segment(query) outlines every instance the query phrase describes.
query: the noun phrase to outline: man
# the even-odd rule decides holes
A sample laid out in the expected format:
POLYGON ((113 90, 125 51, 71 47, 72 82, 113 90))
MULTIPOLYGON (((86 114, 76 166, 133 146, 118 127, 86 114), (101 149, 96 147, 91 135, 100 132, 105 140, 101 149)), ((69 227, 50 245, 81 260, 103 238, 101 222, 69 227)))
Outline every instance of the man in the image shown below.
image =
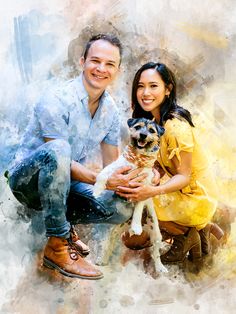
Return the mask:
MULTIPOLYGON (((98 223, 102 222, 113 223, 122 223, 132 216, 132 207, 113 193, 118 185, 127 186, 129 181, 133 179, 139 174, 140 170, 136 170, 126 175, 128 167, 124 167, 111 176, 107 185, 107 190, 100 199, 95 199, 92 194, 92 189, 96 179, 97 173, 85 167, 86 157, 93 154, 93 149, 100 145, 103 164, 105 166, 113 161, 118 157, 119 126, 119 116, 118 111, 111 97, 106 91, 107 86, 113 82, 120 69, 122 47, 119 40, 115 36, 107 34, 101 34, 91 38, 87 44, 83 56, 80 61, 83 71, 81 75, 57 88, 46 92, 35 106, 33 119, 24 135, 23 140, 14 162, 8 173, 10 187, 18 200, 29 207, 44 210, 46 233, 48 240, 44 252, 44 265, 57 270, 66 276, 90 279, 97 279, 102 278, 103 274, 83 257, 88 254, 89 249, 78 237, 71 225, 77 223, 98 223)), ((143 176, 139 176, 141 181, 143 176)))

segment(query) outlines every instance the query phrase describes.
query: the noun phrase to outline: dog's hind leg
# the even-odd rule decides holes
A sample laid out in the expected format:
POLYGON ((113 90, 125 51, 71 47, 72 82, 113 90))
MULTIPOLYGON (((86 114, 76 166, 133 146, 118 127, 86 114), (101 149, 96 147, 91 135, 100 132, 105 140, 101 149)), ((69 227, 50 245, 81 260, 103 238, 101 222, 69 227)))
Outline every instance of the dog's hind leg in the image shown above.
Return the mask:
POLYGON ((144 202, 138 202, 135 206, 135 207, 132 218, 131 225, 131 234, 134 233, 136 235, 141 235, 142 231, 142 217, 144 205, 144 202))
POLYGON ((166 268, 162 263, 160 259, 160 250, 162 246, 162 238, 161 233, 159 227, 158 221, 154 207, 154 205, 152 199, 150 199, 146 201, 147 210, 151 216, 153 223, 153 229, 150 234, 151 243, 153 243, 152 252, 152 256, 154 260, 155 266, 156 271, 159 272, 165 273, 168 272, 166 268))
POLYGON ((152 199, 148 199, 146 204, 147 208, 153 222, 154 238, 155 236, 154 240, 158 242, 160 247, 161 247, 162 236, 160 230, 158 221, 157 216, 155 211, 154 206, 152 199))

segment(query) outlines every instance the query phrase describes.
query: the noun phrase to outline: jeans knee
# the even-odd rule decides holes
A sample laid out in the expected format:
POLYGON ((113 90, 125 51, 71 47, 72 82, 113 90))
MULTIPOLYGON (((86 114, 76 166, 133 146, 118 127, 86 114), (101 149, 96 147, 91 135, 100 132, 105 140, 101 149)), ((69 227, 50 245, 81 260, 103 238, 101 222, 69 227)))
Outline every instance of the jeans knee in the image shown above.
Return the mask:
POLYGON ((67 170, 69 166, 70 168, 71 156, 71 148, 68 142, 64 140, 60 139, 56 139, 46 143, 47 150, 46 151, 46 157, 45 161, 49 163, 53 169, 57 169, 59 168, 67 170))
MULTIPOLYGON (((107 198, 105 202, 104 201, 105 206, 108 210, 112 214, 110 218, 108 218, 109 222, 115 224, 119 224, 123 223, 127 221, 132 217, 133 211, 134 208, 132 203, 129 203, 124 200, 120 198, 115 195, 114 195, 108 200, 107 198)), ((108 196, 108 192, 106 196, 105 194, 106 198, 108 196)))
POLYGON ((71 147, 69 143, 65 140, 61 139, 56 139, 51 141, 50 141, 46 143, 46 145, 48 149, 48 151, 54 154, 59 157, 61 156, 70 158, 71 156, 71 147))
POLYGON ((113 222, 116 224, 121 224, 126 222, 132 217, 133 211, 132 209, 128 208, 126 208, 125 212, 124 210, 120 211, 118 210, 116 214, 115 214, 113 218, 113 222))

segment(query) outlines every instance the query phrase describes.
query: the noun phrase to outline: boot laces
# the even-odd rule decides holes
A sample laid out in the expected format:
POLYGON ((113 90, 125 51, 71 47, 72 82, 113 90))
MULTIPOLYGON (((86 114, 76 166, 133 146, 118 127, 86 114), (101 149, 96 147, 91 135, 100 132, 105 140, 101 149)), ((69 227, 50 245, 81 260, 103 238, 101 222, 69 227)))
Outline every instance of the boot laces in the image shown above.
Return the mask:
POLYGON ((71 240, 72 239, 69 239, 67 240, 68 244, 68 252, 70 256, 71 259, 74 260, 78 260, 80 256, 81 258, 82 256, 79 251, 78 251, 76 247, 71 240))

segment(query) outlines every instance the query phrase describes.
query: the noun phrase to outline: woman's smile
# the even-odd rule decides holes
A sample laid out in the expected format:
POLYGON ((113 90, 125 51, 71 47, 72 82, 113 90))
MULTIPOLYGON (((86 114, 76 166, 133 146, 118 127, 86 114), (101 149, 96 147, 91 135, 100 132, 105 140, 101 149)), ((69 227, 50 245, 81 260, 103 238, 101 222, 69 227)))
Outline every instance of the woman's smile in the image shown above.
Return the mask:
POLYGON ((146 111, 151 111, 155 117, 155 111, 160 111, 160 106, 163 102, 165 98, 170 92, 168 88, 166 87, 164 82, 158 72, 154 69, 148 69, 144 71, 143 71, 140 77, 140 78, 137 91, 137 99, 141 107, 146 111))

